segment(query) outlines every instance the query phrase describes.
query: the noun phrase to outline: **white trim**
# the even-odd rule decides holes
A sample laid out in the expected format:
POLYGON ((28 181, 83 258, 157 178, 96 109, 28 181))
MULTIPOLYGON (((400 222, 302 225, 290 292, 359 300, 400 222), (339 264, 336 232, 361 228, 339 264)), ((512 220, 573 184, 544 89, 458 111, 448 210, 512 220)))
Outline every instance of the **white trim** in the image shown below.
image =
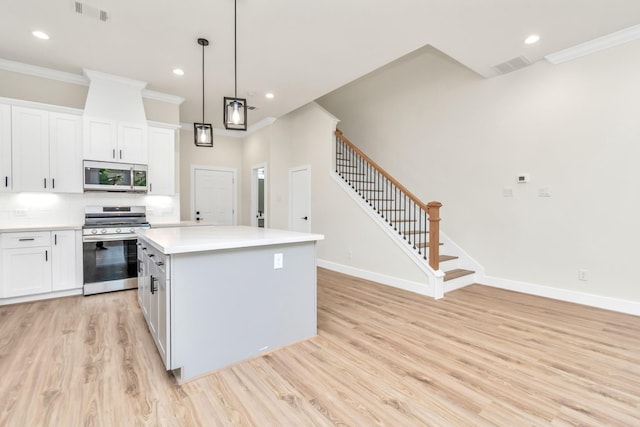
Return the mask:
POLYGON ((53 292, 30 295, 24 296, 5 298, 0 299, 0 306, 5 305, 28 302, 57 298, 80 295, 84 294, 83 293, 83 288, 79 288, 77 289, 73 289, 53 292))
POLYGON ((168 129, 172 130, 176 130, 181 128, 180 125, 163 122, 160 122, 147 120, 147 125, 152 127, 168 129))
POLYGON ((131 79, 124 77, 93 70, 83 69, 83 73, 90 81, 94 80, 104 80, 116 83, 120 85, 127 85, 141 90, 145 88, 147 84, 147 82, 131 79))
POLYGON ((195 170, 199 169, 211 171, 233 172, 233 177, 233 225, 237 225, 238 213, 238 190, 237 169, 235 168, 218 167, 212 166, 191 165, 190 178, 191 200, 190 199, 191 215, 191 220, 195 222, 195 170))
POLYGON ((181 105, 185 100, 185 98, 179 96, 167 94, 147 89, 142 89, 142 98, 150 99, 172 104, 181 105))
POLYGON ((478 282, 486 286, 509 290, 532 295, 594 307, 634 315, 640 315, 640 302, 629 301, 621 299, 591 294, 570 290, 551 287, 547 286, 488 276, 478 277, 478 282))
POLYGON ((327 269, 378 283, 400 289, 431 297, 433 297, 433 288, 428 284, 400 279, 396 277, 389 276, 378 273, 365 270, 354 267, 336 263, 320 259, 317 260, 317 266, 327 269))
MULTIPOLYGON (((257 131, 274 123, 277 119, 273 117, 267 117, 253 125, 249 126, 247 131, 236 131, 223 129, 214 127, 212 131, 213 135, 229 137, 234 138, 243 138, 257 131)), ((185 131, 189 131, 193 132, 194 123, 180 122, 181 130, 185 131)), ((215 146, 215 140, 214 143, 215 146)))
POLYGON ((0 68, 9 71, 58 81, 85 86, 89 86, 89 81, 85 76, 77 74, 55 70, 48 68, 22 63, 8 60, 0 58, 0 68))
POLYGON ((251 189, 250 212, 251 217, 250 222, 252 226, 256 227, 259 225, 255 214, 257 210, 257 170, 262 168, 264 172, 264 195, 263 193, 264 207, 265 211, 263 213, 264 227, 268 229, 268 221, 267 208, 268 204, 267 191, 267 162, 263 162, 252 166, 250 171, 251 177, 251 189))
POLYGON ((575 46, 553 53, 549 54, 544 57, 547 61, 553 64, 559 64, 565 62, 584 56, 603 50, 623 44, 635 40, 640 39, 640 25, 636 25, 631 27, 609 34, 575 46))
POLYGON ((307 221, 309 226, 308 232, 312 231, 311 230, 312 218, 311 206, 312 192, 312 184, 311 165, 303 165, 300 166, 289 168, 289 179, 288 183, 289 189, 289 207, 288 211, 289 223, 289 230, 293 230, 293 222, 292 218, 293 208, 293 187, 292 185, 293 173, 299 171, 308 170, 309 182, 308 194, 309 194, 307 210, 309 212, 307 221))
MULTIPOLYGON (((27 75, 84 86, 90 86, 90 79, 84 75, 76 74, 33 65, 4 59, 0 58, 0 69, 27 75)), ((150 90, 144 89, 141 97, 174 104, 180 104, 184 102, 184 98, 177 96, 150 90)), ((135 80, 127 79, 122 77, 105 74, 106 73, 92 72, 107 76, 116 77, 118 81, 135 82, 135 80)), ((138 82, 144 84, 146 87, 146 82, 138 82)), ((92 70, 85 70, 90 72, 92 70)))
POLYGON ((67 107, 51 104, 42 103, 24 100, 9 98, 0 97, 0 103, 7 104, 12 106, 16 106, 28 108, 32 108, 67 114, 79 115, 83 115, 83 110, 75 108, 67 107))

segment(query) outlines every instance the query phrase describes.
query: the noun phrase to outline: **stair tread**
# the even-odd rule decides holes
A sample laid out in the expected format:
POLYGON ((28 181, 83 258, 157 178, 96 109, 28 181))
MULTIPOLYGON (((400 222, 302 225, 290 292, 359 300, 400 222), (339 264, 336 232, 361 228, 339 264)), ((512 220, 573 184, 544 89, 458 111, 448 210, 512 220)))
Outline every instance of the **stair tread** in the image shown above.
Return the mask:
MULTIPOLYGON (((424 243, 419 243, 415 245, 418 248, 427 248, 429 246, 429 242, 422 242, 424 243)), ((440 242, 439 245, 439 246, 443 246, 444 243, 440 242)))
POLYGON ((445 255, 440 255, 439 258, 439 262, 444 262, 456 259, 458 259, 458 257, 457 256, 445 255))
POLYGON ((403 231, 403 234, 408 235, 426 234, 430 233, 428 231, 418 230, 409 230, 407 231, 403 231))
POLYGON ((461 277, 468 275, 474 274, 476 272, 474 271, 463 269, 455 269, 453 270, 447 271, 445 272, 444 281, 452 280, 461 277))

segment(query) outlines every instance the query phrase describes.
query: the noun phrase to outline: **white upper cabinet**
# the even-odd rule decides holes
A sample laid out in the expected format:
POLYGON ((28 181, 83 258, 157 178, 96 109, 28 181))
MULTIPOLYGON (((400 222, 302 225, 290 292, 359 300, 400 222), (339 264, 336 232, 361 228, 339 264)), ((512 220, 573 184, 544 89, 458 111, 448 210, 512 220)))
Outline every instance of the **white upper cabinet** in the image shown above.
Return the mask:
POLYGON ((12 136, 11 149, 12 153, 13 191, 20 192, 34 191, 75 192, 82 193, 82 182, 81 123, 80 116, 37 109, 13 106, 11 117, 12 124, 11 129, 12 136))
POLYGON ((28 191, 49 191, 51 184, 49 174, 49 111, 13 106, 12 111, 12 142, 13 190, 21 192, 28 191))
POLYGON ((84 116, 84 159, 88 160, 144 164, 148 163, 148 152, 147 126, 144 124, 120 122, 114 120, 95 118, 84 116))
POLYGON ((79 193, 83 193, 82 142, 82 121, 81 116, 61 113, 49 113, 49 142, 51 190, 56 192, 79 193))
POLYGON ((151 195, 175 195, 175 130, 173 129, 149 126, 149 136, 148 193, 151 195))
POLYGON ((8 105, 0 104, 0 183, 0 192, 6 192, 11 191, 13 178, 12 179, 11 148, 11 107, 8 105))

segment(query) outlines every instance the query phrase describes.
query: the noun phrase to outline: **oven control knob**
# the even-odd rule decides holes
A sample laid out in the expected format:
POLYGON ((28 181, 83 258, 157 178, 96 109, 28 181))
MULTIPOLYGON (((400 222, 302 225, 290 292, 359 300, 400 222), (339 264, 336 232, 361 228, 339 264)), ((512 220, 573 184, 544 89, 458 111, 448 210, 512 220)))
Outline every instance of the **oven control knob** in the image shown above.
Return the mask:
POLYGON ((121 229, 119 228, 118 228, 114 231, 117 233, 121 233, 121 229))
POLYGON ((97 232, 97 229, 92 229, 91 232, 93 234, 97 234, 98 230, 97 232))
POLYGON ((106 229, 102 229, 101 232, 102 234, 106 234, 107 232, 107 230, 106 229))

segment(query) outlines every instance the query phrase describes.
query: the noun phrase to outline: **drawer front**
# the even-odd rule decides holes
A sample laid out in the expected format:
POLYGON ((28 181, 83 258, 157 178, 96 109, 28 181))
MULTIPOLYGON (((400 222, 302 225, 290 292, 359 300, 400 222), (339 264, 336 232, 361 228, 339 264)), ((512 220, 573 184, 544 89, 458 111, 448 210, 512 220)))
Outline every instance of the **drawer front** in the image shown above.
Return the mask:
POLYGON ((50 246, 51 244, 51 232, 18 232, 16 233, 5 233, 1 234, 2 248, 5 249, 11 249, 35 247, 50 246))

